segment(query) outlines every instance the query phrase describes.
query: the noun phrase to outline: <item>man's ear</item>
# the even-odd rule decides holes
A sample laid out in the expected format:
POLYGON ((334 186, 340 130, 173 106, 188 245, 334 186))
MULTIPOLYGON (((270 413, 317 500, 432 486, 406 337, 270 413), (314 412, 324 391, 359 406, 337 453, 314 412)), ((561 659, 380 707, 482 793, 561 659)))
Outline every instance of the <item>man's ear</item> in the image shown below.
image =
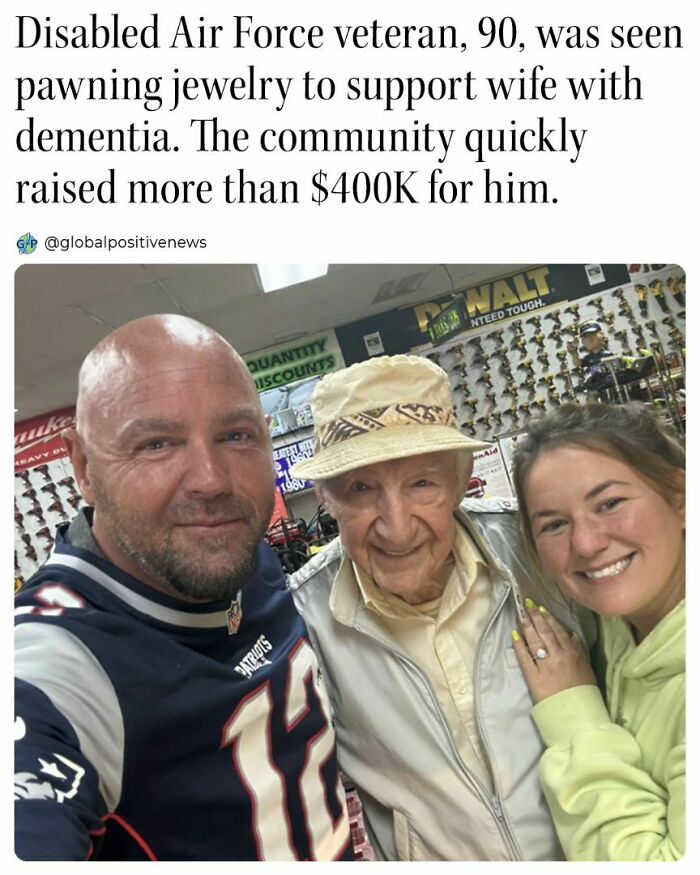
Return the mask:
POLYGON ((457 468, 457 495, 455 505, 455 510, 459 506, 467 491, 469 482, 472 476, 474 465, 474 459, 473 454, 469 454, 466 459, 457 458, 456 462, 457 468))
POLYGON ((675 498, 674 504, 677 511, 682 522, 683 527, 685 530, 686 522, 686 501, 685 490, 675 498))
POLYGON ((318 504, 324 508, 334 519, 335 515, 333 511, 333 507, 334 503, 328 491, 318 484, 316 484, 314 490, 318 504))
POLYGON ((88 460, 81 439, 74 427, 68 427, 62 431, 61 436, 66 447, 72 464, 75 478, 84 501, 94 507, 94 494, 91 485, 88 460))

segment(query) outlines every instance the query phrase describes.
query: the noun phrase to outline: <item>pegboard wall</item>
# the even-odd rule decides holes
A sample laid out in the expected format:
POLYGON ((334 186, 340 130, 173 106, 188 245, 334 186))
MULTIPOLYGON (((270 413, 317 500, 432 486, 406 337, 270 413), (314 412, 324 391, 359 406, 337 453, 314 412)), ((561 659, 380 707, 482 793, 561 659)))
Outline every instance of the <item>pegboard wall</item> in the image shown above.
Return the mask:
POLYGON ((56 527, 74 516, 82 502, 73 474, 69 458, 61 458, 15 472, 14 518, 15 522, 15 579, 24 582, 45 561, 53 546, 56 527))
MULTIPOLYGON (((629 360, 653 353, 655 372, 639 382, 639 397, 650 402, 680 432, 685 418, 685 274, 679 266, 667 265, 661 270, 653 270, 651 265, 627 265, 632 282, 620 287, 540 308, 525 316, 520 316, 466 332, 437 347, 414 350, 439 364, 450 376, 455 412, 461 428, 469 435, 486 440, 526 429, 529 418, 568 401, 583 403, 591 398, 583 384, 583 375, 567 350, 567 341, 579 342, 579 328, 583 322, 598 321, 607 337, 609 351, 620 359, 616 367, 632 366, 629 360)), ((624 402, 629 390, 623 387, 618 396, 603 399, 624 402)))

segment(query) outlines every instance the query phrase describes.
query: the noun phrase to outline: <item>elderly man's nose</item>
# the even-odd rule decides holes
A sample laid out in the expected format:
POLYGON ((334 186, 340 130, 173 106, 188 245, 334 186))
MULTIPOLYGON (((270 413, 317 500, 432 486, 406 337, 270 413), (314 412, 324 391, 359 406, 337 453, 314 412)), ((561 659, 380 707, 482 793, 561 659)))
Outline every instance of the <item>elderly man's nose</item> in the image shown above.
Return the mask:
POLYGON ((382 496, 379 502, 376 526, 378 533, 386 540, 398 545, 405 541, 410 540, 412 529, 412 512, 410 503, 401 493, 387 493, 382 496))

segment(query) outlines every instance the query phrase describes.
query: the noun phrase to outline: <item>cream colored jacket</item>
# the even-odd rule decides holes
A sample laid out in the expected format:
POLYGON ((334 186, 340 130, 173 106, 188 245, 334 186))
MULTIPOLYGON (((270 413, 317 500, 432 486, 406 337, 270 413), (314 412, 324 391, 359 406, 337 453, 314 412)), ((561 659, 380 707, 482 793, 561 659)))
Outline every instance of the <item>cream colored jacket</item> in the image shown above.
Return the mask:
POLYGON ((514 502, 464 501, 458 514, 459 523, 467 528, 489 562, 493 586, 489 617, 480 636, 473 679, 477 721, 491 776, 489 784, 478 779, 463 764, 428 679, 391 638, 378 617, 366 608, 360 596, 335 620, 328 607, 330 591, 344 556, 338 539, 290 578, 290 588, 306 623, 321 666, 332 704, 341 768, 355 784, 361 796, 369 835, 379 860, 562 860, 562 853, 537 777, 537 765, 544 749, 531 717, 532 701, 511 646, 511 632, 516 626, 520 588, 540 602, 545 601, 566 625, 593 643, 597 630, 591 617, 560 611, 534 586, 518 554, 514 502))

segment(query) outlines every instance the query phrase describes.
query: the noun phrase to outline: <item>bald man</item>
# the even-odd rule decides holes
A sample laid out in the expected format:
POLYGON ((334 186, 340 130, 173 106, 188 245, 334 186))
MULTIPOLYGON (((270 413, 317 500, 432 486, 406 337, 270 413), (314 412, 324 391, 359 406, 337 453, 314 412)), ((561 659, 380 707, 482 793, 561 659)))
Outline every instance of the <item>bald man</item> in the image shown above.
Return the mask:
POLYGON ((269 434, 252 380, 242 359, 223 338, 198 322, 179 316, 152 316, 129 323, 108 335, 86 358, 80 372, 75 428, 64 435, 86 508, 70 524, 59 527, 53 554, 17 597, 16 702, 16 852, 22 860, 330 860, 351 858, 348 819, 337 769, 327 699, 305 629, 292 604, 275 554, 261 542, 271 513, 274 479, 269 434))

